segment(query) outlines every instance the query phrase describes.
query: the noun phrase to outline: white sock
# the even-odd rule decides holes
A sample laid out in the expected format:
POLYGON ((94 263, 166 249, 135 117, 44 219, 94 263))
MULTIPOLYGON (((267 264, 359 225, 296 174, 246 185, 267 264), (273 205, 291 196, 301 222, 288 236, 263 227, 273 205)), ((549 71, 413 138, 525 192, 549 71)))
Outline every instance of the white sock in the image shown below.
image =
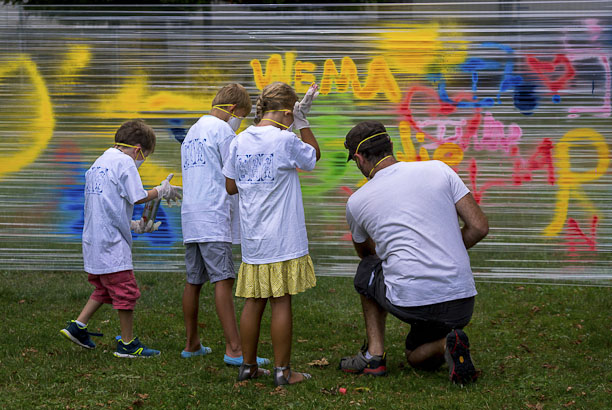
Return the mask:
POLYGON ((87 324, 85 324, 77 320, 75 320, 75 322, 80 328, 84 328, 87 327, 87 324))
POLYGON ((365 356, 366 359, 369 360, 374 356, 370 354, 369 350, 367 350, 365 356))

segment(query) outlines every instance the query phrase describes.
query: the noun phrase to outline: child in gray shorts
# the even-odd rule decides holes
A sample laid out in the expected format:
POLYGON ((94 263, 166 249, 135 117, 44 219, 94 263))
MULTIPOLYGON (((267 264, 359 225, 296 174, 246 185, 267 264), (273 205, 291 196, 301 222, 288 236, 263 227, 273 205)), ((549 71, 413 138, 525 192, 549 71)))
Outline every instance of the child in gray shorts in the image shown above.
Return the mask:
MULTIPOLYGON (((237 324, 233 299, 233 286, 236 277, 232 257, 232 243, 240 243, 237 198, 232 198, 227 194, 222 169, 229 152, 229 144, 234 138, 243 118, 250 113, 252 104, 245 88, 239 84, 232 83, 221 88, 213 100, 210 114, 202 116, 189 130, 181 147, 181 156, 183 176, 183 200, 181 215, 187 277, 182 301, 186 333, 186 345, 180 356, 187 358, 206 355, 212 350, 202 345, 198 332, 199 295, 203 284, 208 281, 214 285, 216 311, 223 329, 226 345, 224 358, 225 364, 240 366, 242 362, 242 348, 237 324)), ((258 364, 263 365, 269 363, 268 359, 258 358, 258 364)))

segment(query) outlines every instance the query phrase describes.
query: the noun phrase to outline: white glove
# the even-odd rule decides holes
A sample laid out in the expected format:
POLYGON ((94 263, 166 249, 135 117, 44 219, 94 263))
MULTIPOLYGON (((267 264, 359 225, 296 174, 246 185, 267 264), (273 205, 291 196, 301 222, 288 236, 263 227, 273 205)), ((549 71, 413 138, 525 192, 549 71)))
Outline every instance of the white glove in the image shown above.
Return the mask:
POLYGON ((169 181, 173 178, 173 174, 169 174, 167 178, 162 181, 160 185, 156 187, 158 194, 158 198, 165 199, 169 207, 173 207, 171 201, 173 201, 177 204, 182 198, 182 188, 178 186, 171 185, 169 181))
POLYGON ((319 95, 318 88, 317 84, 313 83, 308 90, 303 98, 301 102, 295 102, 293 113, 294 117, 294 128, 298 130, 304 128, 309 128, 310 125, 306 117, 310 110, 314 99, 319 95))
POLYGON ((138 234, 146 233, 150 233, 158 230, 160 225, 161 225, 161 221, 153 223, 153 221, 148 221, 146 224, 143 218, 139 220, 132 220, 130 226, 131 224, 131 230, 138 234))

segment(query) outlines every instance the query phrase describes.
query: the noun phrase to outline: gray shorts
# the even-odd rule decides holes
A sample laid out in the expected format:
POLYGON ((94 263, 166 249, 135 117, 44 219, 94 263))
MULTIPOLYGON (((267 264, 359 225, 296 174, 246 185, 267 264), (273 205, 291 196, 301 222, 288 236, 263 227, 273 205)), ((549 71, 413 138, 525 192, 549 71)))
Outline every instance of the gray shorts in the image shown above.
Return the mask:
POLYGON ((376 256, 368 256, 360 262, 354 280, 354 285, 358 293, 376 301, 382 308, 402 321, 411 324, 411 329, 406 339, 406 349, 413 350, 420 345, 444 338, 452 329, 461 329, 467 325, 471 319, 473 313, 475 297, 471 297, 444 302, 431 305, 410 307, 404 307, 393 305, 386 297, 386 287, 382 265, 382 261, 376 256))
POLYGON ((228 279, 233 279, 236 277, 232 255, 232 244, 228 242, 208 242, 204 243, 185 243, 185 260, 188 284, 200 285, 208 281, 212 283, 228 279))

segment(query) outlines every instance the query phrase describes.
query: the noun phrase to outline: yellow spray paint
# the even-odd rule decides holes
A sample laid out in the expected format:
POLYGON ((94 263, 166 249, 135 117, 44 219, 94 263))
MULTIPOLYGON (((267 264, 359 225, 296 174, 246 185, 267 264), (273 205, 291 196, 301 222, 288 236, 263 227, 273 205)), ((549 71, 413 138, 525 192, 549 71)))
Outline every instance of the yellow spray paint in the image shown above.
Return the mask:
POLYGON ((254 80, 257 88, 261 90, 270 83, 278 81, 291 84, 291 74, 293 70, 293 64, 295 60, 295 53, 289 52, 285 54, 285 62, 279 54, 272 54, 267 61, 266 66, 266 72, 264 76, 260 61, 256 59, 252 60, 250 64, 253 70, 254 80))
MULTIPOLYGON (((342 93, 352 91, 355 97, 363 100, 376 98, 378 94, 384 94, 388 101, 397 102, 401 101, 401 91, 385 59, 381 57, 374 57, 369 64, 364 84, 360 81, 357 67, 355 62, 347 56, 342 59, 339 72, 334 61, 330 59, 325 61, 321 81, 320 94, 325 95, 330 93, 334 84, 337 92, 342 93)), ((277 81, 293 84, 298 93, 306 92, 311 83, 316 81, 316 76, 311 73, 317 71, 317 65, 311 62, 295 61, 295 53, 287 52, 284 61, 280 54, 273 54, 268 58, 264 75, 260 60, 255 59, 250 62, 253 72, 254 80, 257 88, 261 90, 270 83, 277 81)))
POLYGON ((416 74, 421 75, 433 72, 443 74, 465 61, 469 42, 464 40, 458 40, 462 36, 458 33, 448 37, 454 40, 440 40, 439 26, 436 22, 431 24, 392 26, 381 33, 378 42, 378 46, 393 72, 397 74, 416 74))
POLYGON ((51 100, 44 80, 41 76, 35 63, 25 54, 20 54, 3 61, 0 65, 0 82, 5 81, 9 76, 24 72, 34 90, 30 98, 29 104, 33 107, 35 119, 24 129, 29 130, 26 137, 21 140, 14 150, 0 153, 0 178, 3 178, 6 174, 16 172, 34 162, 47 146, 49 141, 52 137, 55 121, 51 100))
MULTIPOLYGON (((165 91, 153 93, 149 93, 148 79, 145 73, 138 73, 128 82, 123 85, 118 93, 102 99, 97 108, 101 118, 156 118, 160 118, 160 112, 171 111, 173 118, 193 117, 192 111, 204 113, 210 109, 214 95, 193 96, 186 94, 165 91)), ((155 164, 154 155, 151 160, 146 161, 139 170, 144 186, 157 185, 171 173, 176 174, 172 184, 182 185, 182 175, 176 170, 155 164)))
POLYGON ((76 79, 80 74, 81 70, 88 66, 92 56, 89 45, 85 44, 75 44, 69 46, 67 51, 58 69, 59 81, 58 79, 57 86, 64 87, 76 84, 76 79))
POLYGON ((396 158, 400 161, 411 162, 417 160, 417 156, 416 152, 411 136, 411 129, 410 124, 406 121, 401 121, 399 125, 399 129, 400 139, 402 145, 403 151, 397 151, 396 158))
POLYGON ((557 183, 558 187, 555 213, 552 221, 543 231, 544 236, 554 236, 560 233, 566 221, 570 199, 574 198, 590 213, 597 214, 597 210, 583 191, 581 184, 588 182, 595 181, 605 174, 609 165, 609 148, 601 134, 590 128, 577 128, 566 133, 556 145, 553 153, 555 160, 555 166, 559 176, 557 183), (597 163, 594 168, 585 172, 572 172, 571 167, 571 147, 584 148, 585 145, 591 145, 597 153, 597 163))
MULTIPOLYGON (((400 139, 403 151, 399 151, 395 154, 398 160, 407 162, 418 161, 425 161, 431 158, 425 147, 420 147, 418 156, 413 142, 411 136, 411 128, 409 122, 405 121, 401 121, 399 127, 400 139)), ((437 147, 433 154, 433 159, 442 161, 451 167, 455 167, 462 162, 464 154, 460 146, 454 143, 444 143, 437 147)), ((420 143, 424 143, 424 134, 418 131, 415 136, 416 140, 420 143)))
POLYGON ((323 95, 329 94, 332 88, 332 84, 335 83, 337 92, 344 93, 351 87, 355 97, 362 100, 375 98, 378 93, 383 93, 390 102, 399 102, 401 99, 401 92, 399 87, 385 60, 381 57, 375 57, 368 66, 368 70, 364 84, 362 85, 359 79, 357 67, 352 59, 347 56, 342 59, 340 72, 339 73, 333 60, 329 59, 325 61, 323 75, 321 82, 320 93, 323 95))
POLYGON ((102 118, 160 118, 160 112, 171 111, 174 118, 193 117, 190 112, 204 112, 209 110, 214 96, 210 95, 197 96, 165 91, 153 93, 149 93, 148 79, 145 73, 138 73, 125 83, 117 93, 103 98, 96 108, 102 118))
POLYGON ((312 83, 316 81, 314 74, 306 73, 306 71, 314 71, 316 67, 315 63, 298 61, 295 65, 294 72, 294 87, 297 93, 305 93, 308 89, 312 83))

